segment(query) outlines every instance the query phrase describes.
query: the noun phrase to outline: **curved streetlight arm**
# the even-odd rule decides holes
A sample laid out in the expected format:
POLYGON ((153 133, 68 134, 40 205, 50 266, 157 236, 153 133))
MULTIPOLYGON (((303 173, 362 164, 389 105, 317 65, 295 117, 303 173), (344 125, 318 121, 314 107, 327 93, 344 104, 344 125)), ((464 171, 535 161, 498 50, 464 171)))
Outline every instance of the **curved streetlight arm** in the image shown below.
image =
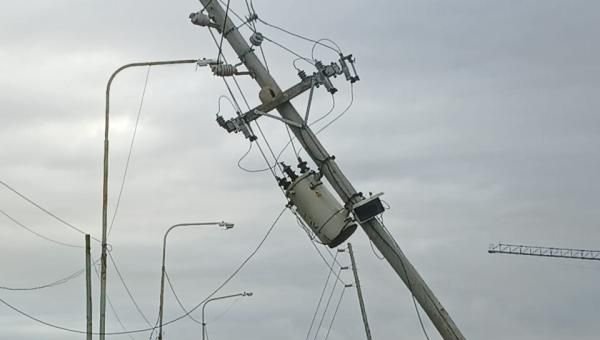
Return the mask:
POLYGON ((228 295, 216 297, 211 298, 205 301, 202 306, 202 339, 204 340, 205 338, 205 325, 206 327, 205 318, 205 308, 208 303, 212 301, 224 299, 241 296, 251 296, 254 294, 251 292, 243 292, 241 293, 240 293, 228 295))
POLYGON ((102 211, 102 234, 101 257, 101 276, 100 309, 100 340, 105 340, 106 291, 106 272, 107 268, 106 264, 107 250, 107 222, 108 200, 108 179, 109 147, 109 124, 110 102, 110 91, 112 83, 116 76, 122 71, 128 68, 146 66, 170 65, 181 64, 188 64, 197 63, 202 60, 194 59, 184 59, 180 60, 155 61, 145 62, 139 62, 127 64, 120 67, 112 73, 107 83, 106 89, 105 108, 104 150, 103 169, 103 188, 102 211))
POLYGON ((162 262, 163 272, 165 267, 166 247, 166 243, 168 234, 174 229, 182 227, 205 226, 211 226, 211 225, 223 227, 226 229, 232 228, 235 224, 222 221, 218 222, 212 222, 190 223, 183 223, 174 225, 168 228, 164 235, 163 240, 163 251, 162 262))
POLYGON ((164 283, 166 270, 165 266, 166 258, 166 247, 167 237, 172 230, 177 228, 184 227, 211 226, 218 226, 223 227, 227 230, 233 228, 234 224, 227 222, 221 221, 219 222, 207 222, 185 223, 176 224, 168 228, 164 235, 163 239, 162 256, 161 279, 160 293, 159 310, 159 329, 158 336, 159 340, 162 340, 163 313, 164 299, 164 283))

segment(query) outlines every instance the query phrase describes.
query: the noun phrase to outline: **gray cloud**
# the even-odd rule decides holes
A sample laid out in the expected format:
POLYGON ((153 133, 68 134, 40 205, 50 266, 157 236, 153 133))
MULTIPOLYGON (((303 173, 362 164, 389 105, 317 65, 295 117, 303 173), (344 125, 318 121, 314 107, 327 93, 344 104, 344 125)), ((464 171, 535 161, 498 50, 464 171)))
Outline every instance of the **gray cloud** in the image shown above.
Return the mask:
MULTIPOLYGON (((598 5, 590 1, 456 2, 255 2, 260 18, 309 36, 331 38, 357 57, 361 81, 356 84, 354 107, 320 136, 359 191, 384 191, 391 208, 385 215, 386 225, 469 339, 594 339, 600 331, 594 319, 599 298, 594 284, 599 278, 593 262, 487 255, 487 244, 496 241, 592 249, 598 246, 600 146, 598 108, 598 5)), ((100 234, 102 119, 106 79, 117 66, 131 61, 216 56, 217 51, 206 30, 188 24, 187 14, 200 8, 197 2, 176 3, 32 1, 21 4, 1 4, 0 153, 2 178, 60 216, 96 236, 100 234)), ((188 307, 198 303, 228 275, 256 245, 285 202, 269 173, 248 174, 235 166, 249 145, 238 135, 228 135, 216 125, 217 97, 228 90, 205 69, 176 66, 151 70, 142 118, 122 202, 111 238, 119 268, 144 312, 154 321, 157 309, 162 234, 172 224, 186 221, 230 219, 238 224, 234 230, 181 230, 170 236, 168 268, 180 296, 188 307)), ((328 270, 294 219, 287 213, 258 254, 222 293, 253 290, 256 296, 238 301, 220 318, 232 302, 212 303, 208 311, 211 337, 259 336, 267 339, 304 338, 328 270)), ((385 262, 377 260, 361 230, 353 238, 374 337, 422 337, 409 292, 385 262)), ((49 282, 83 267, 83 251, 58 247, 34 236, 2 217, 1 286, 25 286, 49 282)), ((125 71, 115 82, 112 105, 111 210, 114 205, 142 90, 146 70, 125 71)), ((81 277, 62 286, 32 293, 1 292, 1 298, 46 321, 84 330, 84 283, 81 277)), ((81 243, 84 239, 2 188, 0 208, 42 234, 67 242, 81 243)), ((0 307, 1 336, 12 339, 73 339, 81 337, 46 328, 0 307)), ((354 290, 347 291, 330 339, 358 339, 364 337, 354 290)), ((127 329, 147 327, 129 300, 111 266, 109 273, 109 295, 127 329)), ((271 71, 285 88, 298 81, 290 55, 269 43, 263 44, 271 71)), ((281 123, 263 119, 261 123, 276 154, 288 140, 281 123)), ((265 34, 310 57, 312 45, 260 25, 265 34)), ((184 319, 166 328, 170 338, 199 333, 199 325, 184 319)), ((351 101, 347 84, 338 77, 335 116, 351 101)), ((320 88, 311 115, 314 120, 329 109, 331 99, 320 88)), ((251 106, 258 104, 257 87, 250 78, 240 80, 251 106)), ((265 165, 255 147, 242 164, 254 170, 265 165)), ((181 313, 169 292, 166 311, 169 320, 181 313)), ((319 47, 315 56, 326 61, 336 56, 319 47)), ((109 311, 108 330, 121 330, 113 314, 109 311)), ((307 102, 305 96, 293 101, 302 112, 307 102)), ((225 103, 222 113, 229 118, 236 112, 225 103)), ((246 13, 243 1, 231 2, 240 13, 246 13)), ((426 326, 432 339, 440 338, 427 320, 426 326)), ((94 284, 96 323, 98 281, 94 284)), ((289 149, 282 160, 295 162, 289 149)), ((236 60, 227 45, 226 57, 236 60)))

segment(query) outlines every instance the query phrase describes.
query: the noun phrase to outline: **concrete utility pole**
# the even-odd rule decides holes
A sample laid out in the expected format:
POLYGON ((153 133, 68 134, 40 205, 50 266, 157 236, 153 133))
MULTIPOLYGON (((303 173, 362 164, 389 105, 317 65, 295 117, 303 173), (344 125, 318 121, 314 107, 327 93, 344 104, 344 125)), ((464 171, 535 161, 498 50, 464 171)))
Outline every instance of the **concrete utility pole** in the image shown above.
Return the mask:
POLYGON ((365 328, 367 340, 372 340, 370 328, 369 326, 361 288, 359 278, 353 251, 351 243, 348 243, 347 246, 351 261, 352 269, 353 271, 358 298, 361 311, 361 314, 365 328))
POLYGON ((86 321, 87 331, 87 340, 92 340, 92 298, 91 275, 91 254, 90 235, 86 233, 85 238, 85 251, 86 273, 86 315, 87 323, 86 321))
MULTIPOLYGON (((460 331, 444 308, 390 235, 377 219, 373 218, 361 225, 368 236, 404 282, 445 340, 461 340, 465 339, 460 331)), ((303 124, 303 119, 289 100, 281 103, 276 108, 282 118, 293 123, 288 125, 314 162, 319 166, 320 170, 344 202, 354 204, 360 201, 360 197, 355 189, 309 127, 303 124)), ((268 89, 276 95, 282 93, 281 89, 257 57, 244 38, 227 15, 217 0, 200 0, 212 21, 210 26, 224 27, 225 37, 241 60, 262 89, 268 89)))

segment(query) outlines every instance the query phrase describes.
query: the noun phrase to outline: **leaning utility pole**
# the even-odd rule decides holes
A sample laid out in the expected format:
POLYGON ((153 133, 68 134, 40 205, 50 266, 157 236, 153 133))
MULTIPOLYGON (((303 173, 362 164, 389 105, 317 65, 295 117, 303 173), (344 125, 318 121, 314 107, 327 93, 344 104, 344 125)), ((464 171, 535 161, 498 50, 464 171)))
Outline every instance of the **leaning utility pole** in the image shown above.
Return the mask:
MULTIPOLYGON (((363 199, 343 173, 336 163, 333 156, 329 154, 291 103, 288 96, 278 96, 283 92, 257 57, 244 38, 222 8, 218 1, 210 0, 200 0, 208 14, 209 22, 203 21, 197 23, 203 26, 214 27, 220 30, 242 62, 264 92, 272 94, 271 103, 277 102, 275 108, 300 142, 308 154, 338 194, 342 201, 348 204, 356 204, 363 199)), ((445 340, 461 340, 465 338, 444 308, 404 254, 393 238, 375 217, 361 223, 362 228, 401 278, 445 340)), ((199 18, 201 13, 196 13, 199 18)))
POLYGON ((347 246, 351 261, 354 278, 360 307, 361 311, 361 315, 364 323, 367 340, 372 340, 370 328, 368 322, 366 311, 363 298, 360 282, 357 269, 354 255, 351 243, 348 243, 347 246))

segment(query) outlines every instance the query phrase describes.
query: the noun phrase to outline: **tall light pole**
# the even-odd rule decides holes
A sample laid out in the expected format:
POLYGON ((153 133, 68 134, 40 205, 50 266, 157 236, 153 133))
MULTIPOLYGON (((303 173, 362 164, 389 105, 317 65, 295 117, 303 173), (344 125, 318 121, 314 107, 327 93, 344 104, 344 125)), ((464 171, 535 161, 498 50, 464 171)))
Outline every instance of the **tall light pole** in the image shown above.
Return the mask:
POLYGON ((239 293, 235 294, 215 297, 209 299, 205 302, 204 303, 202 307, 202 340, 205 340, 206 331, 205 328, 206 325, 205 320, 205 308, 208 303, 212 301, 230 298, 242 296, 251 296, 254 294, 251 292, 241 292, 243 293, 239 293))
POLYGON ((186 223, 176 224, 168 228, 164 235, 163 239, 162 256, 161 279, 160 293, 159 312, 159 328, 158 339, 162 340, 163 313, 164 293, 164 282, 166 270, 165 266, 166 254, 166 243, 168 234, 174 229, 184 227, 212 226, 218 226, 222 227, 226 230, 233 228, 234 224, 222 221, 220 222, 208 222, 186 223))
POLYGON ((126 64, 116 69, 111 75, 107 83, 105 99, 105 118, 104 141, 103 174, 102 222, 101 264, 100 310, 99 335, 100 340, 105 340, 106 293, 107 259, 107 235, 108 191, 109 150, 109 128, 110 106, 110 94, 111 86, 116 76, 122 71, 126 69, 136 67, 185 64, 196 64, 199 66, 206 66, 216 63, 212 60, 202 59, 184 59, 180 60, 151 61, 126 64))

